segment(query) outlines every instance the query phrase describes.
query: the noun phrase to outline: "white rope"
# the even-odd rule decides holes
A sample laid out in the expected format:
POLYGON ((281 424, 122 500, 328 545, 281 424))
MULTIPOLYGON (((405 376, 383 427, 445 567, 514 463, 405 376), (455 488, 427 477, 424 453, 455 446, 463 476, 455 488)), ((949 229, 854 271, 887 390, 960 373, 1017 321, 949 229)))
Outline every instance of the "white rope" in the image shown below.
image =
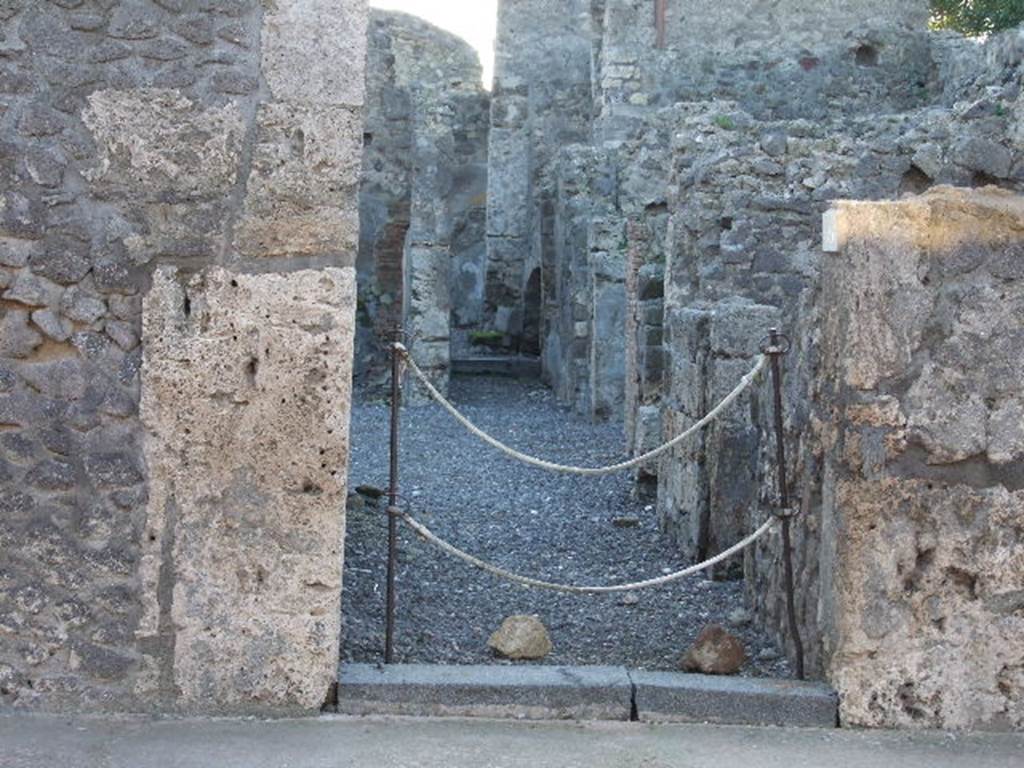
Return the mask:
POLYGON ((631 460, 605 467, 581 467, 558 464, 534 457, 519 451, 493 437, 475 425, 438 391, 408 353, 404 345, 396 344, 411 369, 435 401, 472 434, 498 450, 519 461, 549 471, 587 476, 600 476, 637 467, 663 454, 708 425, 736 401, 745 390, 750 387, 766 366, 767 356, 761 354, 753 368, 727 396, 714 409, 684 432, 663 445, 631 460))
POLYGON ((677 581, 706 569, 740 552, 757 541, 769 531, 778 520, 774 517, 765 522, 759 529, 738 543, 718 555, 703 562, 674 573, 644 581, 614 586, 577 586, 554 583, 520 575, 488 563, 465 552, 439 537, 404 511, 396 510, 397 514, 419 535, 428 542, 433 544, 448 554, 465 562, 470 565, 500 578, 529 587, 573 594, 605 594, 631 591, 661 586, 677 581))

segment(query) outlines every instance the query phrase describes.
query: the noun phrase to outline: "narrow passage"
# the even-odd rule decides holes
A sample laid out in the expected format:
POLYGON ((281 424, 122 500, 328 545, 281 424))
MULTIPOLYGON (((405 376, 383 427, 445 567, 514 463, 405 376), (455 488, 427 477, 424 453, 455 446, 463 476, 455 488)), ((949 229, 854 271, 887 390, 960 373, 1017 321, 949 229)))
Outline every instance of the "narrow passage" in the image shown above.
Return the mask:
MULTIPOLYGON (((437 534, 481 558, 520 573, 565 583, 610 584, 657 576, 689 565, 659 532, 655 507, 632 497, 628 474, 597 478, 555 475, 519 464, 477 441, 435 405, 402 410, 401 470, 403 503, 437 534)), ((497 580, 439 552, 401 525, 396 661, 407 663, 500 663, 487 648, 487 639, 507 615, 537 614, 550 631, 554 649, 543 664, 620 665, 646 669, 676 669, 680 657, 706 623, 719 623, 744 640, 750 660, 740 674, 751 676, 789 677, 788 666, 770 640, 747 622, 742 582, 712 582, 698 576, 664 588, 617 595, 573 596, 523 588, 497 580)), ((607 464, 622 458, 622 424, 592 424, 558 404, 550 390, 537 383, 498 378, 453 378, 451 398, 476 423, 500 439, 532 455, 586 466, 607 464)), ((350 501, 347 525, 343 603, 342 660, 347 661, 382 661, 387 523, 384 498, 377 503, 361 494, 350 501)), ((388 469, 388 407, 384 402, 356 402, 352 411, 350 487, 386 488, 388 469)))

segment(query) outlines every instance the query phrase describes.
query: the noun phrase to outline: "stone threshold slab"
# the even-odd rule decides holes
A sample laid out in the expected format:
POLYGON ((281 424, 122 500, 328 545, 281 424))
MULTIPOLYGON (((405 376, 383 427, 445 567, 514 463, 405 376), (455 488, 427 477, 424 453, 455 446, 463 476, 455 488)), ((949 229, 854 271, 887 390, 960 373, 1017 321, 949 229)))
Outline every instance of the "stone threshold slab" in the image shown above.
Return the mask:
POLYGON ((341 666, 338 696, 338 713, 351 715, 388 714, 427 716, 509 717, 521 719, 629 720, 632 706, 632 684, 625 668, 615 667, 496 666, 480 665, 466 666, 407 664, 388 665, 353 664, 341 666))
POLYGON ((824 683, 779 679, 728 677, 666 672, 631 671, 630 676, 635 689, 635 697, 640 720, 657 722, 703 722, 720 724, 834 728, 838 726, 838 695, 824 683))
POLYGON ((655 722, 706 722, 726 724, 834 728, 837 723, 837 696, 827 685, 794 681, 718 677, 666 672, 639 672, 620 667, 574 667, 519 665, 391 665, 351 664, 341 666, 337 712, 350 715, 388 714, 422 716, 503 717, 522 719, 632 720, 655 722))

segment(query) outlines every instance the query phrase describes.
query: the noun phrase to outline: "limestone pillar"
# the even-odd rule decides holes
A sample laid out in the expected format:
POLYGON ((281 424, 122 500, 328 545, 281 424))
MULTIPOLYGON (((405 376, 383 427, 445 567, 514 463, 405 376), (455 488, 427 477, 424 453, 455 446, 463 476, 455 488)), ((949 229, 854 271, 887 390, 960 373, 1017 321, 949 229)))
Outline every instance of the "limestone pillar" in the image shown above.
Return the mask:
POLYGON ((822 389, 824 470, 820 606, 829 677, 840 693, 843 724, 858 726, 1019 729, 1024 725, 1024 500, 1024 356, 1024 198, 996 189, 968 190, 940 187, 921 197, 897 202, 837 203, 826 219, 826 255, 822 279, 824 312, 822 389))

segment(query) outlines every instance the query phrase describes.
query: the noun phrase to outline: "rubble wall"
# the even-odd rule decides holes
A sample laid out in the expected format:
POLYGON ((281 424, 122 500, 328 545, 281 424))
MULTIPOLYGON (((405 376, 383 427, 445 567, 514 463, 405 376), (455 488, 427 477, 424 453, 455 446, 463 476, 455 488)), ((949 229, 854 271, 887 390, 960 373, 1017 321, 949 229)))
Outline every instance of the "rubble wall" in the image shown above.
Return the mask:
POLYGON ((710 5, 692 0, 673 0, 667 4, 663 39, 659 42, 653 4, 644 0, 606 0, 597 79, 600 84, 599 112, 603 128, 616 132, 651 108, 670 106, 678 102, 719 98, 739 101, 745 110, 764 118, 818 117, 867 105, 875 111, 918 105, 930 77, 927 34, 928 0, 833 0, 810 4, 802 0, 751 3, 740 0, 728 0, 710 5))
POLYGON ((481 324, 484 312, 485 230, 489 95, 483 88, 478 54, 464 41, 411 15, 373 10, 370 18, 366 74, 367 101, 362 182, 360 191, 359 308, 356 378, 359 385, 373 391, 387 385, 389 366, 385 347, 395 327, 403 324, 416 337, 417 357, 442 388, 446 384, 451 353, 463 354, 469 345, 469 331, 481 324))
MULTIPOLYGON (((821 216, 833 199, 897 199, 941 183, 975 186, 996 183, 1012 188, 1020 186, 1021 154, 1013 117, 1017 102, 1006 99, 1005 84, 998 91, 982 88, 951 107, 939 105, 898 113, 826 121, 758 119, 731 101, 680 105, 673 143, 669 238, 665 288, 665 373, 660 403, 663 415, 678 426, 692 407, 691 387, 706 391, 714 376, 705 357, 695 356, 687 326, 693 313, 714 315, 719 304, 740 297, 754 304, 779 308, 778 322, 793 339, 794 349, 786 361, 787 432, 797 494, 812 513, 797 539, 798 580, 803 586, 798 606, 812 668, 822 671, 817 616, 818 521, 813 513, 820 501, 820 459, 807 427, 814 421, 814 404, 808 388, 819 375, 819 319, 828 306, 821 303, 821 216)), ((671 455, 661 462, 659 511, 663 525, 691 555, 701 539, 727 541, 745 529, 735 527, 729 505, 694 490, 685 496, 678 484, 695 463, 699 468, 694 484, 708 483, 719 456, 729 456, 729 445, 704 444, 692 455, 671 455), (733 531, 727 536, 701 531, 701 521, 733 531)), ((746 574, 764 619, 783 641, 786 633, 777 575, 778 541, 760 547, 746 574)), ((761 454, 761 488, 774 488, 770 452, 759 442, 748 447, 761 454)), ((753 355, 764 329, 751 329, 744 355, 753 355)), ((771 427, 761 409, 762 434, 771 427)), ((1002 79, 1012 79, 1017 69, 1009 69, 1002 79)), ((735 477, 748 477, 742 466, 735 477)))
POLYGON ((362 0, 308 0, 152 3, 135 0, 121 3, 5 3, 0 11, 3 50, 0 59, 0 199, 0 703, 6 707, 67 711, 304 712, 319 708, 335 676, 355 262, 366 10, 362 0))
POLYGON ((536 353, 546 333, 546 321, 527 338, 522 334, 527 313, 523 305, 531 275, 538 269, 546 318, 558 310, 554 305, 555 216, 554 201, 557 190, 557 153, 563 147, 589 141, 592 104, 591 81, 591 53, 592 41, 590 3, 585 0, 500 0, 494 86, 492 98, 487 205, 487 268, 485 290, 487 327, 502 334, 506 350, 536 353))
POLYGON ((822 411, 821 612, 829 676, 840 692, 843 723, 860 726, 1021 729, 1024 725, 1024 438, 1024 378, 1019 351, 1024 340, 1024 197, 990 187, 977 191, 940 187, 924 196, 899 202, 840 202, 830 211, 822 299, 831 308, 822 327, 822 369, 818 388, 822 411))

